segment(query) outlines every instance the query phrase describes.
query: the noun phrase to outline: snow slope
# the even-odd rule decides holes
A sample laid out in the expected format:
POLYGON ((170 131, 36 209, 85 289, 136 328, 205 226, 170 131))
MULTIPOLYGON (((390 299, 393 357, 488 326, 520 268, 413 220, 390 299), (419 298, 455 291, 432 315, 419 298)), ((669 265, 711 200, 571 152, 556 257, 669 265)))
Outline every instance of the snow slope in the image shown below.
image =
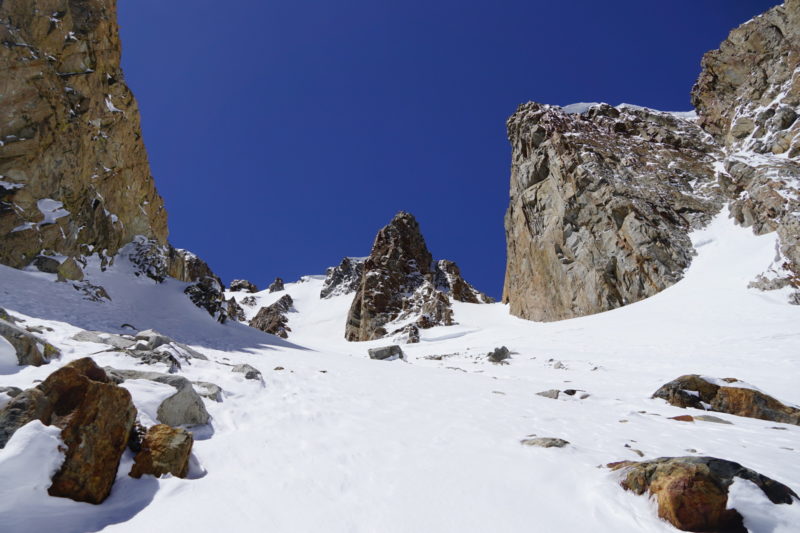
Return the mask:
MULTIPOLYGON (((344 323, 352 294, 321 300, 322 277, 312 275, 285 287, 295 302, 288 342, 238 324, 218 325, 180 293, 184 285, 173 281, 162 285, 132 276, 122 264, 106 272, 90 271, 91 282, 105 286, 114 301, 100 304, 83 300, 69 285, 52 283, 53 276, 0 267, 0 305, 31 323, 54 329, 45 336, 65 352, 60 362, 40 368, 0 367, 0 385, 29 386, 64 362, 93 353, 99 364, 135 369, 136 360, 102 350, 105 346, 68 339, 81 328, 122 333, 122 323, 158 330, 203 352, 210 361, 195 360, 182 371, 189 379, 216 382, 227 392, 222 403, 207 401, 213 428, 197 434, 191 479, 128 479, 131 457, 126 455, 110 499, 98 507, 47 496, 40 479, 50 463, 4 478, 0 496, 0 531, 35 532, 58 527, 58 531, 165 531, 188 527, 194 531, 365 532, 469 531, 650 532, 676 531, 656 517, 653 502, 620 490, 617 475, 599 466, 616 460, 664 456, 711 455, 733 460, 800 490, 800 427, 718 414, 733 425, 678 422, 667 418, 687 412, 650 397, 661 384, 687 373, 740 378, 786 402, 800 404, 800 308, 786 304, 786 294, 747 290, 747 285, 775 255, 775 235, 756 237, 748 230, 736 227, 724 214, 692 237, 700 253, 682 282, 647 300, 602 314, 555 323, 532 323, 509 316, 505 305, 453 304, 458 325, 424 330, 420 344, 404 346, 407 361, 372 361, 366 350, 389 342, 348 343, 344 339, 344 323), (563 450, 522 447, 520 439, 533 435, 567 439, 572 444, 563 450), (248 363, 263 371, 265 386, 230 372, 229 364, 248 363), (502 344, 514 352, 508 366, 486 362, 485 353, 502 344), (534 394, 552 388, 580 390, 578 394, 553 400, 534 394), (12 483, 26 491, 26 497, 5 498, 2 491, 12 483)), ((753 533, 800 532, 800 505, 773 507, 747 483, 735 483, 731 496, 753 533)), ((0 472, 15 459, 29 461, 24 442, 34 442, 38 449, 56 446, 53 435, 25 426, 0 453, 0 472)), ((128 387, 147 415, 163 390, 134 382, 128 387)), ((261 292, 247 317, 286 294, 261 292)))

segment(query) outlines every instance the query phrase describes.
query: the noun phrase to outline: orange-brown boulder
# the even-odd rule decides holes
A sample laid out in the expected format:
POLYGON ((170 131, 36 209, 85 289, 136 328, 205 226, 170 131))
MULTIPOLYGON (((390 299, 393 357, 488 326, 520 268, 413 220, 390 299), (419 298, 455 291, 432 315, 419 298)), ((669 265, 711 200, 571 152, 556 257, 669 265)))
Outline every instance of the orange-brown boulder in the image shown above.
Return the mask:
POLYGON ((669 522, 677 528, 684 531, 728 533, 747 533, 742 517, 736 509, 728 509, 728 490, 735 476, 750 481, 757 485, 774 504, 790 504, 799 497, 790 488, 734 462, 710 457, 678 457, 674 458, 663 458, 642 462, 626 461, 607 465, 614 470, 624 470, 624 476, 620 485, 625 489, 640 495, 647 492, 657 500, 659 517, 669 522))
POLYGON ((189 464, 189 459, 193 443, 193 437, 191 433, 183 429, 170 427, 164 424, 158 424, 148 430, 141 444, 141 449, 135 457, 134 464, 129 475, 135 478, 139 478, 143 475, 148 474, 158 477, 167 473, 183 478, 188 474, 189 464))
POLYGON ((110 492, 136 416, 136 411, 128 391, 110 381, 105 372, 88 357, 72 362, 52 373, 43 383, 18 395, 0 411, 0 437, 7 441, 16 429, 33 420, 39 420, 46 425, 53 425, 62 429, 61 437, 66 447, 64 463, 54 476, 48 492, 53 495, 96 504, 104 501, 110 492))

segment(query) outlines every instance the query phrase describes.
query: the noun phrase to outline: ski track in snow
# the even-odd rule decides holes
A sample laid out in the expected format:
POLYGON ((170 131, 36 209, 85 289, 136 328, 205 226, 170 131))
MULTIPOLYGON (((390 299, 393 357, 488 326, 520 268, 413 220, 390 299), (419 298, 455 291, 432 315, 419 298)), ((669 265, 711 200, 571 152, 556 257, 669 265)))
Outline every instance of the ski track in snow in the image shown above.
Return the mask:
MULTIPOLYGON (((386 340, 350 344, 344 340, 344 322, 353 294, 321 300, 322 278, 313 275, 286 286, 286 292, 256 293, 257 306, 244 307, 248 317, 288 292, 295 302, 288 342, 238 324, 219 325, 181 293, 186 284, 171 280, 161 285, 133 276, 123 260, 106 272, 90 267, 89 280, 106 288, 113 302, 89 303, 68 284, 53 283, 55 276, 0 267, 0 305, 28 322, 53 328, 44 336, 64 351, 61 360, 39 368, 0 366, 0 385, 28 387, 68 361, 91 354, 100 365, 166 372, 166 367, 140 367, 133 358, 105 351, 108 346, 69 340, 80 328, 125 334, 124 322, 141 330, 153 328, 203 352, 211 360, 184 364, 182 376, 218 384, 227 392, 222 404, 206 400, 214 428, 195 440, 195 479, 127 477, 133 457, 126 451, 111 497, 99 507, 48 496, 41 478, 50 463, 3 478, 0 490, 0 530, 17 532, 154 531, 403 532, 436 531, 668 532, 676 530, 656 517, 655 503, 618 488, 618 475, 599 466, 614 461, 663 456, 710 455, 739 462, 800 491, 800 427, 713 413, 734 425, 668 420, 670 416, 693 413, 650 398, 659 386, 685 373, 739 378, 787 403, 800 404, 800 308, 786 304, 787 292, 762 293, 745 287, 775 255, 775 234, 756 237, 748 229, 736 228, 724 213, 693 237, 699 252, 683 281, 651 298, 607 313, 554 323, 533 323, 509 316, 507 305, 453 304, 458 325, 424 330, 419 345, 403 345, 408 361, 369 361, 366 349, 392 343, 386 340), (533 435, 566 439, 572 444, 562 450, 522 447, 520 439, 533 435), (231 372, 228 364, 249 363, 264 373, 265 385, 231 372), (484 355, 501 344, 513 351, 509 365, 490 365, 484 355), (555 401, 534 394, 552 388, 584 390, 590 397, 564 396, 555 401)), ((800 522, 800 504, 766 507, 766 498, 745 484, 735 484, 731 496, 753 533, 797 533, 800 522)), ((24 427, 0 453, 0 473, 19 460, 31 461, 24 439, 44 451, 58 445, 51 429, 24 427)), ((125 384, 150 419, 164 388, 134 380, 125 384)), ((240 301, 247 293, 230 293, 240 301)))

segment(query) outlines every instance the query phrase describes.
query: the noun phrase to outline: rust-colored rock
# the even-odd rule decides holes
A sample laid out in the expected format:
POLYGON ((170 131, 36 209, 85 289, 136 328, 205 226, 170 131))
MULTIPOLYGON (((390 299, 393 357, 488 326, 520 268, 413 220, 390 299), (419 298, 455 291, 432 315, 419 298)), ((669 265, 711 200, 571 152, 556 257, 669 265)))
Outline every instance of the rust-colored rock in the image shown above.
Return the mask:
POLYGON ((5 444, 16 429, 33 420, 39 420, 46 425, 54 425, 62 429, 61 438, 66 446, 65 459, 60 470, 53 477, 49 493, 54 496, 60 496, 91 503, 100 503, 109 495, 136 416, 136 411, 129 392, 111 382, 104 371, 89 358, 84 358, 72 362, 54 372, 38 386, 20 393, 0 411, 0 446, 5 444))
POLYGON ((654 393, 653 397, 663 399, 676 407, 705 409, 740 416, 791 424, 800 425, 800 408, 787 405, 764 393, 746 386, 741 382, 733 378, 727 378, 719 381, 728 384, 723 386, 709 381, 698 375, 684 375, 662 386, 654 393))
POLYGON ((292 330, 288 326, 288 318, 286 315, 293 306, 293 300, 290 295, 286 294, 270 306, 262 307, 253 319, 249 322, 249 326, 278 336, 282 338, 288 338, 288 333, 292 330))
POLYGON ((165 244, 167 236, 166 211, 152 179, 142 138, 138 106, 124 79, 120 64, 120 49, 115 0, 4 0, 0 8, 0 73, 0 197, 0 262, 15 267, 27 266, 42 250, 71 257, 102 251, 111 256, 136 235, 144 235, 165 244))
POLYGON ((152 475, 157 477, 168 474, 183 478, 187 476, 189 467, 189 460, 193 443, 193 437, 191 433, 181 428, 174 428, 163 424, 159 424, 149 428, 140 445, 140 450, 135 457, 133 466, 129 475, 135 478, 139 478, 143 475, 152 475))
POLYGON ((798 498, 796 493, 784 485, 733 462, 711 457, 678 457, 674 458, 661 458, 644 462, 624 461, 607 465, 614 470, 623 470, 624 476, 620 485, 625 489, 640 495, 647 492, 657 500, 659 517, 669 522, 677 528, 684 531, 727 533, 746 533, 741 516, 736 509, 727 509, 729 488, 736 476, 749 481, 757 485, 774 504, 791 504, 798 498))

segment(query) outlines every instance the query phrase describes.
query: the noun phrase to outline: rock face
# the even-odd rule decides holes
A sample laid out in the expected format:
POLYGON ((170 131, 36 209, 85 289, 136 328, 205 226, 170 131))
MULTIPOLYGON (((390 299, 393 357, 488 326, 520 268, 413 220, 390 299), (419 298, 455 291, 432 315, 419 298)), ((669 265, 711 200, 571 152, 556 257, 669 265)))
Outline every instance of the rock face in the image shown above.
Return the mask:
POLYGON ((326 277, 320 297, 324 299, 343 294, 350 294, 356 292, 360 286, 363 269, 366 258, 361 258, 345 257, 338 266, 328 268, 326 272, 326 277))
POLYGON ((250 326, 265 332, 273 334, 286 339, 291 330, 288 326, 288 319, 287 314, 291 309, 293 305, 293 300, 289 294, 283 296, 276 302, 269 306, 261 308, 253 319, 249 323, 250 326))
POLYGON ((141 443, 141 449, 134 458, 134 464, 129 474, 132 478, 139 478, 143 475, 151 475, 158 477, 167 474, 171 474, 177 477, 184 478, 188 475, 189 461, 193 443, 193 435, 184 429, 174 428, 163 424, 159 424, 149 428, 141 443))
POLYGON ((111 382, 105 372, 88 357, 74 361, 54 372, 42 383, 15 396, 0 412, 0 447, 4 446, 13 433, 28 422, 38 420, 47 425, 54 425, 62 429, 61 437, 67 448, 63 465, 53 478, 49 494, 91 503, 101 503, 109 494, 136 417, 136 411, 128 391, 111 382))
MULTIPOLYGON (((756 235, 776 231, 780 241, 777 259, 756 282, 757 288, 768 289, 790 286, 796 289, 800 288, 800 139, 800 121, 796 120, 800 112, 800 83, 795 72, 800 64, 800 2, 789 0, 733 30, 718 50, 708 52, 702 59, 703 70, 692 92, 692 102, 699 114, 699 123, 724 146, 726 157, 724 162, 725 176, 732 194, 731 213, 740 224, 752 227, 756 235)), ((800 303, 800 293, 794 291, 793 303, 800 303)))
MULTIPOLYGON (((542 321, 566 319, 608 310, 649 297, 680 280, 695 253, 687 233, 704 225, 726 204, 735 220, 759 234, 776 231, 781 242, 776 259, 752 285, 764 289, 800 286, 800 136, 800 86, 794 73, 800 63, 800 2, 792 0, 736 28, 720 48, 703 57, 703 71, 691 94, 699 119, 629 106, 591 105, 577 111, 532 103, 522 105, 506 124, 513 151, 510 202, 505 221, 508 258, 503 298, 515 316, 542 321)), ((795 292, 792 301, 800 304, 800 293, 795 292)))
POLYGON ((52 345, 10 322, 0 318, 0 336, 5 339, 14 347, 19 365, 25 365, 40 366, 49 363, 51 359, 55 358, 60 356, 60 351, 52 345))
POLYGON ((734 415, 790 424, 800 425, 800 408, 789 406, 766 394, 752 388, 746 384, 733 378, 712 381, 697 375, 684 375, 662 386, 654 393, 653 397, 663 399, 675 406, 684 408, 689 407, 726 413, 734 415))
POLYGON ((568 113, 557 107, 529 103, 522 105, 506 124, 513 149, 510 204, 505 219, 508 258, 503 298, 515 316, 540 321, 558 320, 605 311, 651 296, 679 280, 695 252, 687 233, 707 223, 723 204, 713 167, 721 152, 693 122, 662 113, 630 107, 594 106, 583 114, 568 113))
POLYGON ((659 516, 682 531, 711 531, 723 533, 746 533, 741 516, 736 509, 727 509, 728 490, 735 477, 750 481, 760 488, 773 504, 792 504, 798 497, 790 488, 736 463, 711 457, 679 457, 675 458, 663 458, 639 463, 628 461, 607 465, 615 470, 623 470, 625 476, 621 483, 622 487, 640 495, 648 492, 657 499, 659 516))
MULTIPOLYGON (((350 341, 363 341, 381 338, 389 334, 409 334, 403 329, 411 323, 423 329, 439 325, 454 325, 450 296, 472 302, 488 301, 484 296, 461 279, 459 270, 452 262, 444 261, 434 264, 431 254, 428 250, 416 219, 410 213, 400 212, 377 235, 370 255, 364 262, 360 281, 348 315, 345 333, 345 338, 350 341)), ((328 273, 328 280, 341 279, 346 268, 355 269, 344 263, 328 273)), ((326 288, 343 286, 341 282, 329 284, 326 279, 326 288)), ((323 296, 334 293, 334 288, 327 292, 323 290, 323 296)))
POLYGON ((43 251, 74 257, 97 251, 109 256, 140 234, 164 244, 167 237, 166 211, 154 185, 142 139, 138 108, 120 69, 120 46, 114 1, 102 0, 7 0, 0 4, 0 40, 6 44, 0 48, 0 95, 0 247, 0 262, 17 268, 24 267, 43 251))

